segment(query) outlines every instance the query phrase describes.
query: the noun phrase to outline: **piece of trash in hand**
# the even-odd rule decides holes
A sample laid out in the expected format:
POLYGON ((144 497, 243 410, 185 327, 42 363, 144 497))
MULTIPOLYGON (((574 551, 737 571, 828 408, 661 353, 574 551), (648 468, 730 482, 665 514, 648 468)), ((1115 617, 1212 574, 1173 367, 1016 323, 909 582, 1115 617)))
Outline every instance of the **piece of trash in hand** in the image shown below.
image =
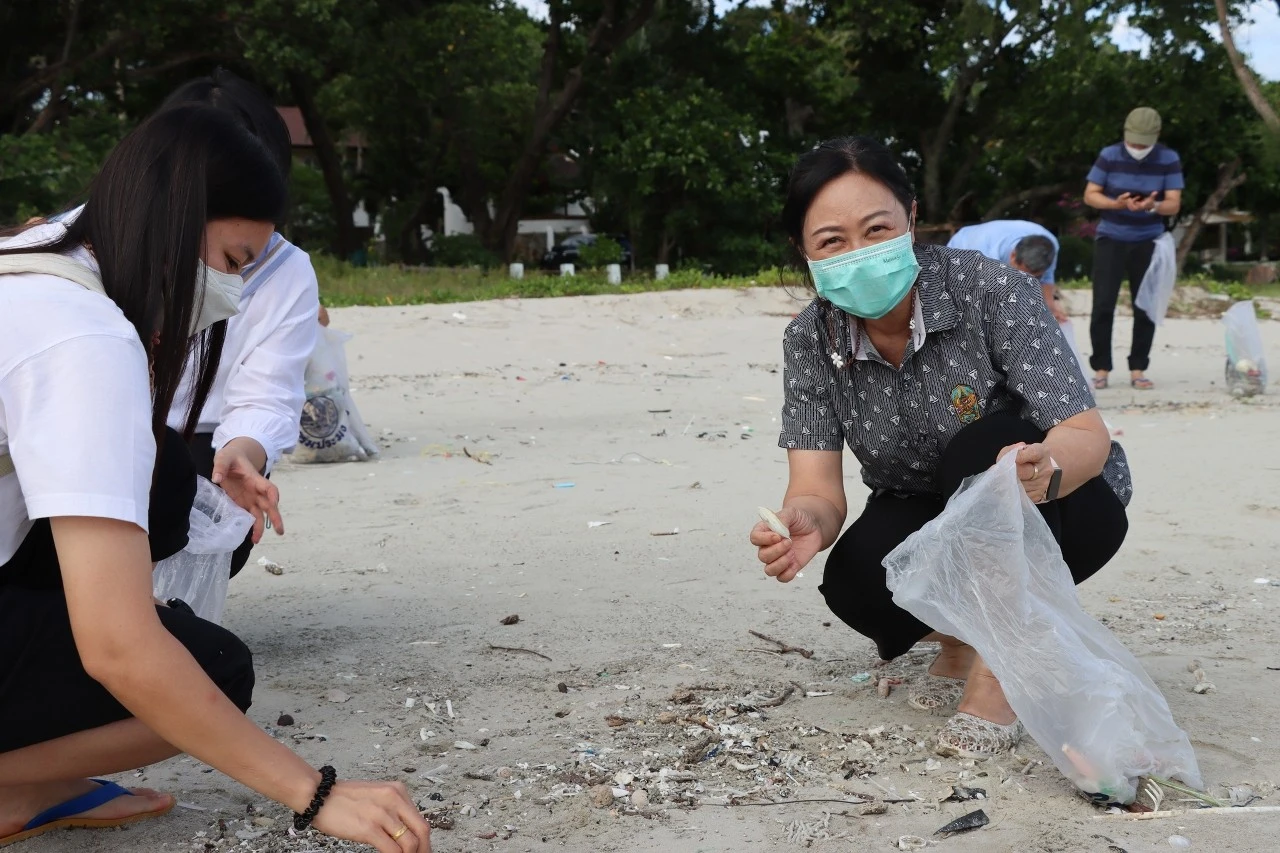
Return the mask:
POLYGON ((954 820, 938 830, 933 834, 948 836, 952 834, 969 831, 988 825, 990 820, 983 810, 979 809, 954 820))
POLYGON ((520 620, 519 614, 511 614, 501 619, 500 624, 507 626, 518 624, 520 620))
POLYGON ((282 566, 266 557, 262 557, 256 562, 261 566, 270 574, 277 576, 283 575, 284 571, 282 566))
POLYGON ((777 515, 771 510, 762 506, 757 509, 759 517, 773 532, 782 537, 788 539, 792 537, 789 528, 781 522, 777 515))

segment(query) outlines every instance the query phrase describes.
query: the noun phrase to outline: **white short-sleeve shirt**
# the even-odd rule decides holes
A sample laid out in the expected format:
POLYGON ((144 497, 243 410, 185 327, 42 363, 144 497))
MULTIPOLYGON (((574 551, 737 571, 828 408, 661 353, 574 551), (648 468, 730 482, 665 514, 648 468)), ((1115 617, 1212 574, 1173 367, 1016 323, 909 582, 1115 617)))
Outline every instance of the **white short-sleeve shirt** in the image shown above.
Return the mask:
MULTIPOLYGON (((130 522, 146 531, 149 498, 156 448, 151 428, 151 396, 146 354, 135 330, 113 301, 67 280, 46 274, 0 274, 0 454, 10 454, 16 473, 0 478, 0 566, 9 561, 37 519, 70 516, 102 517, 130 522)), ((88 266, 94 265, 86 252, 73 253, 72 258, 88 266)))

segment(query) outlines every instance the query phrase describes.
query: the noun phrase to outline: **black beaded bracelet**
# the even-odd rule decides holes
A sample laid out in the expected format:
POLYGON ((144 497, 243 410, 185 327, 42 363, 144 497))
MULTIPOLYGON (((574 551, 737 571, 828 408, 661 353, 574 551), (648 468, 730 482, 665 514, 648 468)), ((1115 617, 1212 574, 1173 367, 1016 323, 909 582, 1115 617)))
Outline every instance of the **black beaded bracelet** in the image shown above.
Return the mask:
POLYGON ((336 769, 327 765, 320 768, 321 780, 317 788, 316 793, 306 811, 299 813, 295 813, 293 824, 295 830, 302 831, 308 828, 317 816, 337 779, 336 769))

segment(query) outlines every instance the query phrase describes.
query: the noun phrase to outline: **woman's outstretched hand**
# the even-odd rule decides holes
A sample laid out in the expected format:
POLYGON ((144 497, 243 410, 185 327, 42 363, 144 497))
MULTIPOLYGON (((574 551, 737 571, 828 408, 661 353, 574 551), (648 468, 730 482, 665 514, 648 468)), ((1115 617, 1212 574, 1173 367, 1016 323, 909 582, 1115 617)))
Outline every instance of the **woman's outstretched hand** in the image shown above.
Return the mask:
POLYGON ((791 581, 813 558, 822 549, 822 531, 811 513, 794 507, 785 507, 777 512, 777 517, 789 530, 791 538, 785 538, 774 532, 762 521, 751 530, 750 543, 758 547, 758 557, 765 566, 764 573, 784 583, 791 581))
POLYGON ((380 853, 431 853, 429 826, 412 801, 404 785, 397 782, 344 781, 336 783, 314 821, 315 828, 328 835, 370 845, 380 853))
POLYGON ((260 542, 267 522, 271 524, 279 536, 284 533, 283 521, 279 512, 279 490, 260 472, 266 463, 266 453, 257 442, 248 438, 235 438, 216 453, 211 479, 214 484, 220 486, 235 503, 254 516, 252 540, 255 544, 260 542))

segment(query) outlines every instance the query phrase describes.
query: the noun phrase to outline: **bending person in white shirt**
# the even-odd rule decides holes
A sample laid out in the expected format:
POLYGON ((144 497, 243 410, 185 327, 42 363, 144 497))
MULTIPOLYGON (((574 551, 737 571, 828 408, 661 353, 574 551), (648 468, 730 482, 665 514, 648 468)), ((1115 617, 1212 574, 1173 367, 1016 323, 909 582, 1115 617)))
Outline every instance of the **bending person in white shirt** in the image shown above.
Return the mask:
MULTIPOLYGON (((307 254, 274 232, 262 257, 241 271, 245 283, 240 300, 240 313, 228 321, 221 364, 189 444, 197 473, 226 488, 233 499, 244 505, 225 480, 228 472, 251 469, 268 475, 281 456, 294 448, 299 435, 301 413, 305 402, 304 373, 316 340, 319 305, 317 279, 307 254)), ((212 76, 191 81, 172 93, 161 109, 184 104, 206 104, 231 114, 266 146, 287 179, 292 161, 292 146, 287 126, 271 101, 259 90, 233 74, 219 68, 212 76)), ((176 429, 183 421, 194 389, 195 371, 190 365, 167 422, 176 429)), ((254 543, 261 537, 263 519, 259 516, 258 525, 233 556, 230 573, 233 578, 246 563, 254 543)))
MULTIPOLYGON (((164 814, 175 805, 171 796, 85 778, 132 770, 185 752, 298 813, 294 825, 372 845, 381 853, 430 853, 429 829, 401 783, 335 781, 332 767, 316 770, 244 716, 255 682, 250 652, 234 634, 181 609, 157 606, 152 597, 153 560, 185 543, 185 531, 160 528, 184 524, 194 492, 183 495, 180 442, 166 441, 166 422, 191 350, 199 351, 199 387, 209 388, 219 360, 223 320, 235 312, 240 270, 262 255, 286 204, 285 181, 264 146, 226 113, 200 105, 162 110, 117 145, 90 186, 89 201, 70 226, 43 225, 0 245, 0 650, 0 847, 65 826, 106 827, 164 814), (161 521, 149 512, 153 492, 168 500, 161 521)), ((236 469, 223 478, 259 514, 280 525, 277 490, 255 470, 236 469)), ((187 426, 193 427, 204 394, 197 394, 187 426)))

